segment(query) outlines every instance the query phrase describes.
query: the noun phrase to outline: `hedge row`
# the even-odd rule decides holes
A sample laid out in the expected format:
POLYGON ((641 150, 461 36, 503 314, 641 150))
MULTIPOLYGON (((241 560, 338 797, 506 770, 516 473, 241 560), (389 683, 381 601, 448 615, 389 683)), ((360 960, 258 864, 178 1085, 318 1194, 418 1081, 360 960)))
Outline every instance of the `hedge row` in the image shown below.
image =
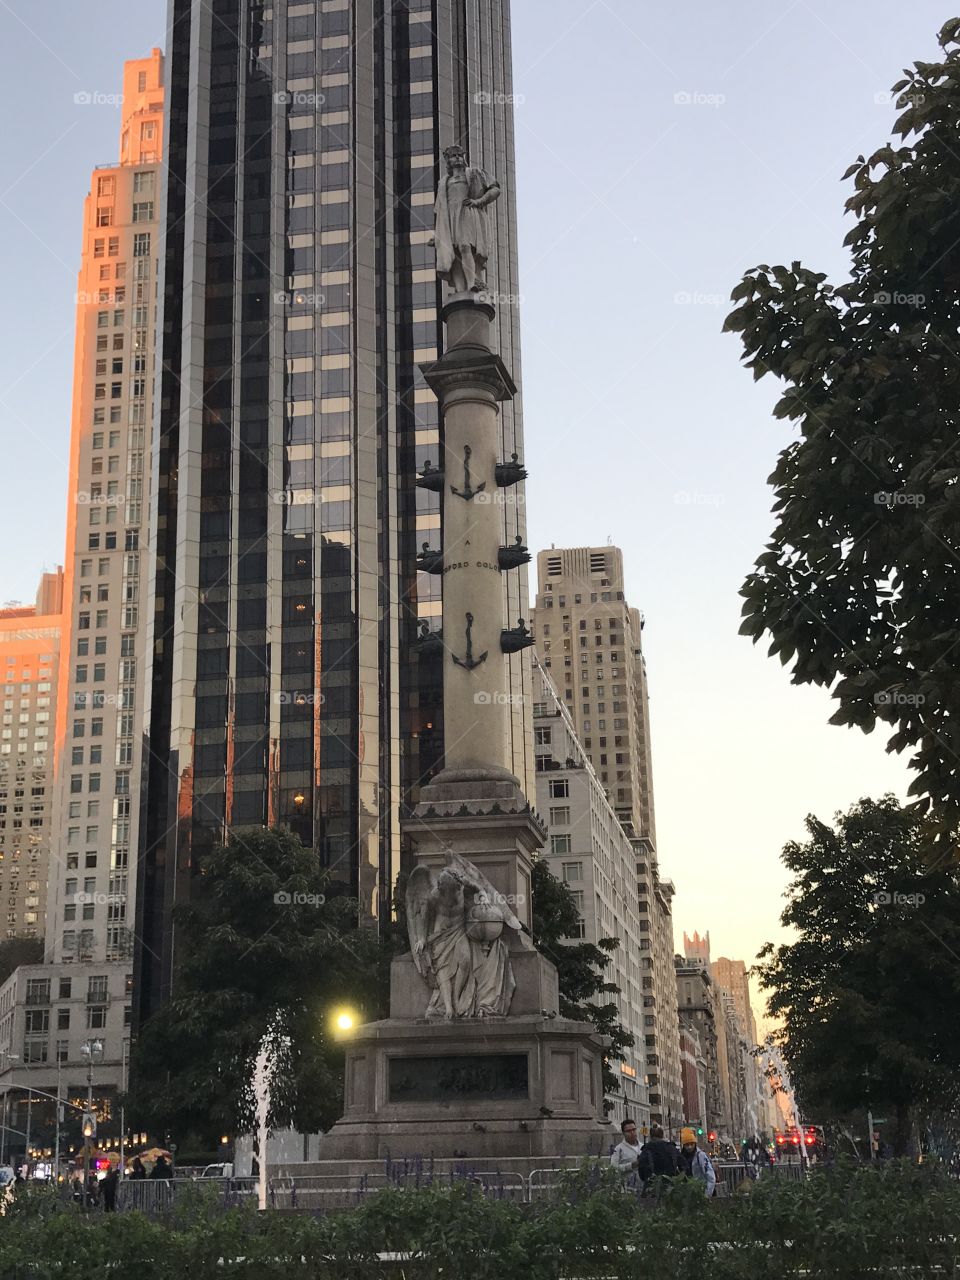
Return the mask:
POLYGON ((406 1280, 554 1280, 573 1276, 633 1280, 675 1280, 679 1277, 743 1280, 820 1276, 834 1280, 897 1275, 958 1275, 960 1252, 960 1186, 936 1170, 903 1164, 878 1168, 821 1171, 803 1184, 764 1178, 731 1201, 707 1201, 697 1184, 676 1184, 652 1205, 620 1190, 595 1170, 574 1175, 555 1199, 529 1207, 487 1197, 469 1185, 373 1192, 356 1209, 323 1215, 256 1212, 248 1208, 220 1211, 201 1189, 181 1202, 169 1222, 153 1222, 137 1213, 85 1215, 39 1190, 21 1191, 0 1223, 0 1276, 5 1280, 99 1280, 118 1274, 129 1280, 250 1276, 262 1280, 380 1280, 393 1274, 406 1280), (407 1255, 406 1261, 383 1263, 383 1253, 407 1255))

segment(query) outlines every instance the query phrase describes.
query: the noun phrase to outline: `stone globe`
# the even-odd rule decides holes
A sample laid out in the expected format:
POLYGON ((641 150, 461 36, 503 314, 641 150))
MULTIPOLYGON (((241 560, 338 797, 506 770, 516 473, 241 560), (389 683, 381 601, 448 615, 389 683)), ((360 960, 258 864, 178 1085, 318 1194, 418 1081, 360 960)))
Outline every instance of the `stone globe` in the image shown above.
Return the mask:
POLYGON ((466 931, 469 938, 477 942, 490 943, 498 939, 503 931, 503 914, 499 906, 480 896, 469 910, 466 919, 466 931))

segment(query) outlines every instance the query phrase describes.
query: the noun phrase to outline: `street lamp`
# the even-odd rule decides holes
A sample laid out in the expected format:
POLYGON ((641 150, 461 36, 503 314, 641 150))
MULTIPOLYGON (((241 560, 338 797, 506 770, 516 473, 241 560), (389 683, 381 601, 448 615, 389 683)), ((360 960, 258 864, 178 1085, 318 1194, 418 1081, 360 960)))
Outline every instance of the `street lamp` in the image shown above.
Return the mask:
POLYGON ((87 1063, 87 1112, 83 1122, 84 1152, 84 1170, 83 1201, 89 1208, 88 1201, 87 1188, 89 1176, 91 1148, 91 1138, 95 1135, 96 1127, 93 1117, 93 1066, 103 1060, 104 1051, 103 1040, 90 1038, 80 1046, 81 1054, 87 1063))

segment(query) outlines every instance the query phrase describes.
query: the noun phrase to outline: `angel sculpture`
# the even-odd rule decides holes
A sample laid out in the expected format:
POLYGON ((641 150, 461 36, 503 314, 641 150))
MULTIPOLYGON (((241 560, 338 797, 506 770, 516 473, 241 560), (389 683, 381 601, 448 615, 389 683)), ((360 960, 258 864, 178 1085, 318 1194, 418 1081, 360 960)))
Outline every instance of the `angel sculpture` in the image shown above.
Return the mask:
POLYGON ((413 963, 432 991, 425 1017, 451 1020, 459 1018, 502 1016, 508 1012, 516 985, 507 947, 501 936, 505 926, 520 932, 521 924, 502 896, 473 863, 454 853, 447 853, 447 864, 439 873, 420 865, 410 875, 405 898, 413 963))

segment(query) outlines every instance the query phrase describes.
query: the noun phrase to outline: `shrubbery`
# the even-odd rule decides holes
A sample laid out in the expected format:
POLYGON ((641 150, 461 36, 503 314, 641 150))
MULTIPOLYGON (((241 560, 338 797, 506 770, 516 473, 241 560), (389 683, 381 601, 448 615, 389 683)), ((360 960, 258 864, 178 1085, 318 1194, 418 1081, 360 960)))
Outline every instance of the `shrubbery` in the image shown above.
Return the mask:
POLYGON ((728 1201, 706 1201, 698 1184, 678 1183, 658 1199, 644 1200, 610 1187, 607 1178, 588 1171, 570 1177, 554 1199, 529 1206, 485 1196, 470 1184, 372 1192, 355 1209, 323 1215, 218 1209, 203 1188, 180 1198, 171 1220, 157 1223, 135 1213, 87 1216, 39 1191, 21 1191, 0 1227, 0 1275, 5 1280, 100 1280, 112 1274, 163 1280, 249 1275, 261 1280, 288 1280, 299 1275, 315 1280, 377 1280, 392 1275, 408 1280, 550 1280, 568 1276, 636 1280, 671 1280, 687 1275, 723 1280, 820 1276, 840 1280, 869 1276, 955 1274, 960 1245, 955 1237, 960 1223, 960 1186, 937 1171, 904 1163, 872 1168, 825 1170, 801 1184, 768 1176, 728 1201), (383 1266, 380 1252, 416 1255, 398 1265, 383 1266))

